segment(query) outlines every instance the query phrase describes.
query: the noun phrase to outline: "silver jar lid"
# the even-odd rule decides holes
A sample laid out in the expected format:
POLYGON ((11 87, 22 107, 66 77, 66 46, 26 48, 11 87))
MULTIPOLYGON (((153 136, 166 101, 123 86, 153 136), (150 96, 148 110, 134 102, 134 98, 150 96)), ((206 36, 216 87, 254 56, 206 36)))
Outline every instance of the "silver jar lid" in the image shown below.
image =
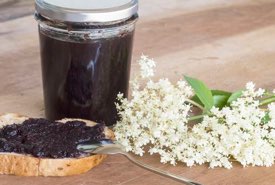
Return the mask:
POLYGON ((138 0, 36 0, 35 6, 37 13, 49 19, 53 20, 69 22, 110 22, 123 20, 129 18, 138 12, 138 0))

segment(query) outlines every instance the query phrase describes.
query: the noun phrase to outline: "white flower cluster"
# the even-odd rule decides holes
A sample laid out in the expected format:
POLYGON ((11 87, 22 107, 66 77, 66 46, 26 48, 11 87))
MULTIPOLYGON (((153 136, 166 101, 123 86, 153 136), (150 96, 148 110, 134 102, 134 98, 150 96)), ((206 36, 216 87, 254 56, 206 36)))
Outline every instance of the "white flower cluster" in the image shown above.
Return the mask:
MULTIPOLYGON (((116 125, 115 130, 117 140, 124 146, 127 151, 131 151, 142 156, 144 152, 143 147, 151 143, 154 147, 150 149, 150 153, 158 153, 162 155, 161 162, 167 162, 169 161, 175 165, 175 155, 170 150, 171 147, 175 147, 183 142, 184 137, 183 136, 187 134, 187 117, 192 105, 186 103, 186 99, 191 97, 193 94, 192 89, 183 81, 179 81, 175 86, 167 79, 160 79, 158 82, 148 81, 144 89, 140 90, 134 87, 132 94, 132 98, 130 101, 123 98, 121 93, 118 98, 122 104, 117 104, 117 108, 121 119, 116 125)), ((141 60, 141 71, 144 77, 148 77, 152 72, 152 70, 148 70, 148 68, 143 66, 151 65, 151 60, 143 56, 141 60), (146 72, 150 72, 147 76, 146 72)))
MULTIPOLYGON (((209 163, 211 168, 218 167, 232 168, 232 161, 238 161, 244 166, 250 165, 255 166, 270 166, 274 164, 275 156, 275 104, 270 104, 267 108, 269 115, 265 111, 260 108, 258 99, 266 92, 262 89, 255 89, 255 85, 251 82, 246 84, 246 90, 243 91, 242 96, 232 103, 230 107, 225 107, 221 109, 213 107, 208 115, 204 116, 201 122, 196 124, 190 128, 188 126, 188 120, 192 105, 187 102, 193 94, 191 87, 187 85, 185 81, 180 80, 174 85, 167 79, 160 79, 157 83, 149 80, 141 91, 137 82, 133 83, 133 90, 131 100, 124 99, 122 93, 118 97, 120 102, 116 105, 120 116, 120 120, 115 127, 115 131, 116 139, 127 149, 125 150, 142 156, 147 149, 150 154, 156 153, 160 155, 162 163, 168 163, 175 164, 178 162, 183 162, 188 166, 192 166, 198 164, 209 163), (268 121, 264 122, 263 119, 268 116, 268 121)), ((148 78, 154 74, 153 67, 155 67, 155 63, 143 55, 140 61, 142 78, 148 78)))
MULTIPOLYGON (((259 101, 256 99, 263 95, 264 91, 263 89, 255 90, 254 83, 248 83, 242 97, 237 99, 236 101, 232 103, 231 107, 225 107, 220 110, 217 108, 212 108, 211 112, 211 116, 205 116, 202 122, 195 125, 189 133, 189 140, 187 142, 191 150, 194 150, 195 154, 184 160, 188 166, 192 166, 194 164, 210 163, 210 168, 219 167, 232 168, 232 160, 238 161, 244 166, 250 165, 255 166, 270 166, 274 164, 275 155, 274 138, 275 134, 274 125, 275 121, 273 118, 269 123, 264 123, 263 120, 265 116, 265 111, 259 108, 259 101)), ((275 110, 275 106, 269 106, 270 112, 275 110)))

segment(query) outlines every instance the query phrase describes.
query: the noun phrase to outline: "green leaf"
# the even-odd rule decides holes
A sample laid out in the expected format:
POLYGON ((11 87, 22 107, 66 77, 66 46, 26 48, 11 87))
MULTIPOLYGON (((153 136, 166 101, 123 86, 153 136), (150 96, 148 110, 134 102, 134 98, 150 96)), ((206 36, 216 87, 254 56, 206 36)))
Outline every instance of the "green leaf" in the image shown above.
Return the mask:
POLYGON ((214 106, 220 108, 220 109, 226 106, 227 104, 228 97, 227 96, 217 95, 215 96, 214 97, 214 106))
POLYGON ((227 105, 229 105, 234 101, 235 101, 242 96, 242 94, 243 90, 240 90, 232 94, 229 98, 227 102, 227 105))
MULTIPOLYGON (((214 102, 214 106, 220 108, 220 109, 224 107, 226 105, 228 100, 232 93, 230 92, 223 91, 219 90, 211 90, 211 91, 213 98, 214 102)), ((192 97, 192 100, 199 104, 203 106, 202 102, 200 100, 197 95, 196 95, 192 97)))
POLYGON ((224 91, 216 90, 212 90, 212 92, 214 100, 214 106, 220 108, 220 109, 226 106, 228 100, 232 93, 224 91))
POLYGON ((195 95, 190 99, 202 106, 204 106, 202 102, 200 100, 197 95, 195 95))
POLYGON ((264 117, 262 118, 262 122, 265 124, 269 122, 271 119, 269 115, 269 112, 266 112, 264 117))
POLYGON ((185 76, 185 79, 187 82, 193 89, 195 93, 203 105, 207 110, 209 110, 213 107, 214 103, 214 99, 213 98, 212 93, 209 89, 202 81, 189 77, 185 76))
POLYGON ((211 90, 212 94, 215 95, 221 95, 230 97, 232 94, 233 93, 225 91, 219 90, 211 90))

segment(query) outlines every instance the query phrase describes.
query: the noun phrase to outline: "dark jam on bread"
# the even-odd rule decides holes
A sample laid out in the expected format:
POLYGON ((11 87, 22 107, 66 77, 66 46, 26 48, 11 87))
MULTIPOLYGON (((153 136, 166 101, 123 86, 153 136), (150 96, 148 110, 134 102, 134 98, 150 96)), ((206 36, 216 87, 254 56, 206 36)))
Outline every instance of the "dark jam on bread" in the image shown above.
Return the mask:
POLYGON ((98 141, 105 138, 104 131, 104 124, 98 124, 92 127, 86 125, 86 123, 81 121, 69 121, 65 123, 55 122, 49 121, 45 119, 29 119, 20 124, 7 125, 0 129, 0 152, 16 153, 23 154, 29 154, 36 157, 43 158, 74 158, 83 157, 88 155, 76 149, 79 143, 93 141, 98 141))

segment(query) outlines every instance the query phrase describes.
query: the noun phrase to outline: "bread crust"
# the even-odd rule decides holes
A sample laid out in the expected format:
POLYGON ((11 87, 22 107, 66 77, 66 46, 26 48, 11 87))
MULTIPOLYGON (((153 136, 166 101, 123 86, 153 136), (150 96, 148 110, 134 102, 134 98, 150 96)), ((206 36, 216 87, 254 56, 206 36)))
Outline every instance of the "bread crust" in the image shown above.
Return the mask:
MULTIPOLYGON (((86 157, 78 158, 65 158, 61 159, 39 158, 33 157, 33 156, 14 153, 0 153, 0 174, 12 175, 23 176, 67 176, 81 174, 86 172, 93 168, 102 162, 106 157, 106 155, 94 155, 86 157)), ((28 119, 28 117, 12 113, 8 113, 0 116, 0 128, 6 125, 15 124, 13 123, 19 124, 28 119)), ((97 123, 91 121, 80 119, 70 119, 66 118, 59 121, 64 123, 68 121, 77 120, 84 121, 89 126, 93 126, 97 123)), ((104 131, 106 137, 110 139, 114 139, 114 134, 111 130, 106 127, 104 131)))

